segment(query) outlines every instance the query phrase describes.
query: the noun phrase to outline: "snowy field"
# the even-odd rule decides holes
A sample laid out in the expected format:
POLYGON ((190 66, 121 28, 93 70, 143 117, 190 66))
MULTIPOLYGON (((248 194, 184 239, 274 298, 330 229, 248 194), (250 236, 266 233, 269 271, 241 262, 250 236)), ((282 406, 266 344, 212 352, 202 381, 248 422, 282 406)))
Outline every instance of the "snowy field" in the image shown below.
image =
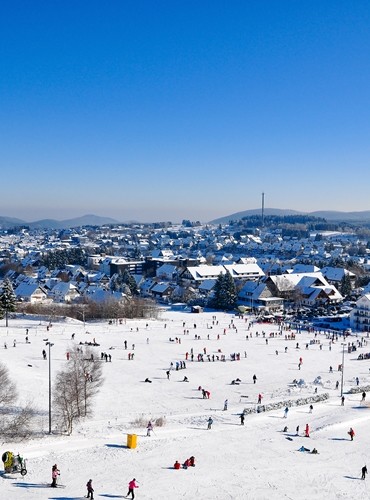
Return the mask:
MULTIPOLYGON (((45 437, 24 443, 1 443, 1 453, 7 450, 21 453, 27 460, 28 473, 25 477, 0 473, 0 499, 54 499, 73 500, 85 496, 87 479, 93 479, 96 499, 124 498, 128 482, 135 477, 140 485, 135 492, 137 499, 278 499, 369 499, 369 483, 360 479, 361 469, 368 461, 370 442, 370 407, 361 403, 361 394, 347 394, 348 390, 356 386, 355 378, 359 377, 359 388, 370 385, 370 360, 357 360, 358 354, 370 351, 370 343, 345 356, 344 384, 345 404, 341 407, 340 392, 335 386, 342 378, 337 366, 342 362, 342 338, 330 345, 325 333, 317 335, 318 343, 305 347, 315 336, 311 333, 297 334, 295 341, 284 339, 290 332, 271 338, 269 333, 279 331, 276 325, 254 324, 249 331, 247 322, 230 314, 209 312, 198 314, 164 311, 159 320, 128 320, 126 324, 88 323, 73 321, 55 323, 47 333, 46 322, 28 319, 11 320, 7 329, 2 321, 0 328, 0 360, 7 365, 23 400, 32 399, 40 414, 40 424, 45 431, 45 437), (66 353, 74 345, 95 340, 101 347, 94 347, 95 358, 103 363, 104 384, 96 398, 94 417, 77 425, 72 435, 48 434, 48 363, 42 357, 46 337, 52 341, 52 375, 67 364, 66 353), (286 419, 282 410, 246 415, 244 427, 239 420, 244 408, 256 408, 258 393, 263 395, 263 404, 314 395, 316 386, 318 394, 329 393, 330 398, 325 402, 315 404, 311 415, 308 405, 292 407, 286 419), (166 426, 155 428, 151 436, 147 438, 145 426, 135 427, 134 420, 147 420, 166 417, 166 426), (55 462, 61 471, 59 481, 64 488, 50 489, 51 467, 55 462), (188 469, 173 470, 175 459, 182 463, 191 455, 195 456, 196 466, 188 469), (127 449, 127 433, 138 434, 137 449, 127 449), (298 451, 301 446, 318 449, 319 455, 298 451), (307 384, 300 389, 292 385, 293 379, 303 379, 307 384), (101 352, 111 353, 112 362, 100 361, 101 352), (305 438, 302 433, 307 422, 311 429, 311 438, 305 438), (198 363, 197 356, 205 351, 211 358, 198 363), (210 399, 203 399, 199 386, 211 392, 210 399), (351 426, 357 434, 352 443, 347 433, 351 426), (240 353, 240 361, 230 361, 230 353, 240 353), (186 361, 186 369, 175 370, 178 361, 186 361), (211 361, 213 356, 226 355, 226 361, 211 361), (211 430, 207 430, 207 419, 211 416, 214 422, 211 430), (323 385, 312 384, 318 375, 322 377, 323 385), (174 366, 168 381, 166 374, 172 361, 174 366), (29 329, 29 345, 25 341, 25 328, 29 329), (240 385, 231 385, 231 380, 241 379, 240 385), (228 398, 228 410, 223 410, 224 400, 228 398), (133 352, 135 360, 128 360, 128 354, 133 352), (298 366, 300 356, 304 361, 299 371, 298 366), (194 353, 194 362, 190 360, 191 348, 194 353), (269 343, 261 335, 264 330, 269 343), (301 432, 295 435, 298 424, 301 432), (182 382, 185 375, 190 382, 182 382), (153 383, 143 382, 148 377, 153 383)), ((361 337, 351 336, 348 340, 357 344, 361 337)))

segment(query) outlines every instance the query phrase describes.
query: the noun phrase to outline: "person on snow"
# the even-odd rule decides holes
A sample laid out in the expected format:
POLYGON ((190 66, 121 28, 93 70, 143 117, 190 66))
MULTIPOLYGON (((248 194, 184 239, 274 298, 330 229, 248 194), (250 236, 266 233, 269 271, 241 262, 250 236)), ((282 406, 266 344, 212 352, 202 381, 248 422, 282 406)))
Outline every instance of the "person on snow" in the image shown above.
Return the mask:
POLYGON ((147 436, 150 437, 151 435, 152 430, 153 432, 153 423, 152 425, 151 421, 149 421, 147 427, 147 436))
POLYGON ((226 399, 224 403, 224 407, 223 409, 225 412, 228 408, 228 400, 226 399))
POLYGON ((348 433, 350 437, 350 438, 352 442, 355 434, 355 433, 352 427, 351 427, 349 431, 348 432, 348 433))
POLYGON ((256 404, 261 404, 262 402, 262 394, 260 394, 262 393, 258 394, 258 403, 256 404))
POLYGON ((362 400, 360 401, 365 402, 366 396, 366 392, 362 392, 362 400))
POLYGON ((343 395, 341 398, 341 406, 344 406, 345 397, 343 395))
POLYGON ((244 425, 244 423, 245 417, 243 412, 240 416, 241 425, 245 426, 244 425))
POLYGON ((93 500, 94 497, 93 496, 94 490, 92 486, 92 479, 89 479, 89 480, 86 485, 87 489, 87 498, 91 498, 89 499, 93 500))
POLYGON ((207 422, 208 426, 207 424, 207 430, 210 430, 212 428, 213 420, 210 416, 207 422))
POLYGON ((193 467, 195 467, 195 457, 193 456, 192 455, 189 459, 189 465, 193 467))
POLYGON ((176 460, 176 462, 174 464, 174 468, 175 470, 179 470, 181 467, 180 463, 176 460))
POLYGON ((367 472, 367 468, 366 465, 364 465, 361 470, 362 475, 361 478, 363 480, 365 480, 365 477, 368 471, 367 472))
POLYGON ((52 467, 52 480, 51 487, 57 487, 57 480, 59 474, 60 476, 60 472, 57 466, 57 464, 54 464, 52 467))
POLYGON ((133 499, 135 498, 134 489, 140 487, 136 484, 136 480, 135 478, 129 482, 128 487, 128 494, 127 492, 126 498, 131 494, 131 498, 133 499))
POLYGON ((287 406, 284 411, 284 418, 287 418, 289 410, 289 409, 287 406))
POLYGON ((309 413, 312 413, 313 409, 313 405, 311 404, 309 407, 309 413))
POLYGON ((310 433, 309 424, 306 424, 305 431, 305 437, 309 437, 308 438, 310 437, 310 433))
POLYGON ((257 378, 255 374, 253 376, 253 383, 255 384, 257 380, 257 378))
POLYGON ((187 458, 183 464, 183 468, 186 469, 190 466, 190 460, 188 459, 187 458))

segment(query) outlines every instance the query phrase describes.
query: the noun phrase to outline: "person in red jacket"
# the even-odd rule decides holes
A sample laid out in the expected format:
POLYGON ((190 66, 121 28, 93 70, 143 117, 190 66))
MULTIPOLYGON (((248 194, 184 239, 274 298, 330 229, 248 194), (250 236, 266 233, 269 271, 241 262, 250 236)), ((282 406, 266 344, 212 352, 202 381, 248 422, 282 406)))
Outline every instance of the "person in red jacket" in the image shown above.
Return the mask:
POLYGON ((348 432, 348 433, 350 436, 352 442, 355 434, 355 433, 352 427, 351 427, 349 431, 348 432))
POLYGON ((175 464, 174 465, 174 469, 179 470, 181 468, 181 464, 176 460, 175 464))
POLYGON ((306 424, 305 431, 305 437, 310 437, 310 433, 309 424, 306 424))
POLYGON ((133 480, 129 482, 128 487, 128 492, 126 496, 126 498, 128 497, 131 492, 132 497, 131 495, 132 500, 133 499, 135 498, 134 489, 139 487, 136 483, 136 479, 134 478, 133 480))

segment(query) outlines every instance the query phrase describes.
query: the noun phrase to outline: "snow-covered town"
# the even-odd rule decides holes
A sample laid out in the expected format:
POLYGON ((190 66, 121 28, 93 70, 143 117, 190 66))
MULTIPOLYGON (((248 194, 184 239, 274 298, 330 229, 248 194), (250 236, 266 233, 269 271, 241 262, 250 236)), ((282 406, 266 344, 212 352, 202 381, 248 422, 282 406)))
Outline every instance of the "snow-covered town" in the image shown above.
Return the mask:
POLYGON ((282 230, 271 228, 256 228, 249 233, 247 223, 206 225, 184 221, 183 225, 161 224, 80 227, 61 230, 20 228, 11 231, 4 228, 0 235, 0 260, 2 278, 10 282, 22 312, 37 311, 38 306, 48 306, 52 314, 56 314, 61 305, 74 305, 74 317, 79 318, 89 314, 86 305, 111 303, 128 304, 134 298, 150 299, 155 303, 182 307, 191 306, 207 307, 214 306, 218 279, 223 275, 230 275, 235 289, 233 307, 240 306, 266 316, 284 312, 294 313, 299 320, 308 321, 314 320, 327 327, 338 321, 354 331, 369 331, 370 325, 368 318, 370 283, 370 253, 367 229, 350 227, 343 231, 306 232, 303 237, 283 235, 282 230))

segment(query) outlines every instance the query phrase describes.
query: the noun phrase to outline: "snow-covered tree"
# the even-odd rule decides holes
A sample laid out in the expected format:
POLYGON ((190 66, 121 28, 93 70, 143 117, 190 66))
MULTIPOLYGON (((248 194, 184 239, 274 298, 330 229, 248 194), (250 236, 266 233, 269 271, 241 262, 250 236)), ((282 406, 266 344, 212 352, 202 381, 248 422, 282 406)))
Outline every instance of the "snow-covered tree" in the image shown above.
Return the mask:
POLYGON ((16 311, 16 297, 11 283, 9 279, 5 279, 3 283, 1 292, 0 293, 0 310, 3 317, 5 314, 6 323, 6 327, 8 327, 8 317, 9 313, 16 311))
POLYGON ((229 310, 234 308, 236 304, 237 298, 237 294, 235 285, 234 280, 229 272, 224 273, 226 274, 220 274, 216 282, 214 290, 215 290, 213 301, 213 306, 217 309, 229 310))

